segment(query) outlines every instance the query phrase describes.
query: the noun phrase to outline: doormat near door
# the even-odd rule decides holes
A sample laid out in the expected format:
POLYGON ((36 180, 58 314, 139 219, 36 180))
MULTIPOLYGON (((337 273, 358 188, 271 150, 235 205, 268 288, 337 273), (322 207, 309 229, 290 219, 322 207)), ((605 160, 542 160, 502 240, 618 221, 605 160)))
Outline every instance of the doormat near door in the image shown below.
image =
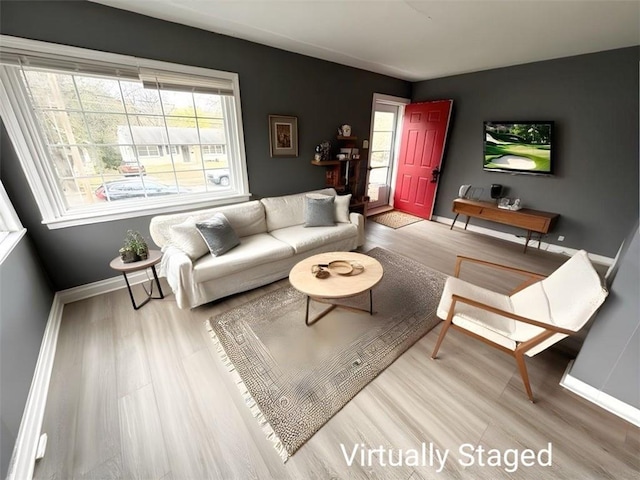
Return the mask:
POLYGON ((369 219, 377 223, 396 229, 415 223, 425 219, 396 210, 382 213, 369 217, 369 219))
MULTIPOLYGON (((444 285, 446 276, 407 258, 380 248, 376 248, 367 253, 382 263, 384 270, 383 280, 373 289, 373 314, 337 308, 309 328, 305 324, 306 297, 291 286, 284 287, 206 321, 206 325, 223 361, 233 376, 247 404, 284 462, 363 388, 404 352, 437 324, 436 310, 444 285)), ((364 308, 368 307, 369 296, 365 294, 349 299, 341 299, 339 303, 364 308)), ((310 314, 314 315, 325 309, 326 305, 312 301, 310 314)))

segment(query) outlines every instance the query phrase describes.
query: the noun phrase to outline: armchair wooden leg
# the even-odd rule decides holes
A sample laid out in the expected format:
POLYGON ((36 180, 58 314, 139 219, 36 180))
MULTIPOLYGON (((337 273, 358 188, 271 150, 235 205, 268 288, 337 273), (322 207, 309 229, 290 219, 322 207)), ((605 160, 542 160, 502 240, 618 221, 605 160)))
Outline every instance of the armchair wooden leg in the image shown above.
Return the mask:
POLYGON ((451 325, 451 318, 449 318, 443 322, 442 328, 435 346, 433 352, 431 356, 432 359, 436 359, 438 351, 448 330, 451 325))
POLYGON ((526 391, 529 399, 534 404, 534 400, 530 384, 525 362, 524 355, 522 352, 515 352, 514 356, 518 365, 520 372, 524 385, 526 391))

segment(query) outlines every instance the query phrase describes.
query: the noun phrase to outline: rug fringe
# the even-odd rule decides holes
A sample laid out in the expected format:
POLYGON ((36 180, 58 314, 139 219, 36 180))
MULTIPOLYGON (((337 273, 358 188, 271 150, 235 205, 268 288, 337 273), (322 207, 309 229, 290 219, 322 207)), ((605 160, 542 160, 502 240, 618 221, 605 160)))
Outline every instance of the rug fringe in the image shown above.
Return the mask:
POLYGON ((257 403, 252 396, 223 347, 211 325, 211 321, 207 320, 204 323, 216 347, 216 349, 223 364, 232 376, 234 382, 238 388, 245 403, 249 409, 252 415, 257 421, 266 437, 272 444, 282 461, 286 463, 290 457, 279 437, 274 430, 260 409, 257 403))

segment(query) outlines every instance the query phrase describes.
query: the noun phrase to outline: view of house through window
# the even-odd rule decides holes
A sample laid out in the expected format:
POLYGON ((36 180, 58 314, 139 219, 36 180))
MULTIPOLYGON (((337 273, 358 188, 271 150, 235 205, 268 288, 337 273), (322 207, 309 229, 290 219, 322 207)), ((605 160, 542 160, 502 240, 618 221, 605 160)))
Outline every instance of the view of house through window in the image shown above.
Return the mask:
POLYGON ((229 169, 227 125, 235 122, 234 96, 150 88, 142 81, 22 67, 13 67, 18 69, 40 129, 42 139, 48 152, 50 172, 55 180, 69 209, 104 202, 121 202, 133 199, 218 191, 229 188, 232 180, 229 169))

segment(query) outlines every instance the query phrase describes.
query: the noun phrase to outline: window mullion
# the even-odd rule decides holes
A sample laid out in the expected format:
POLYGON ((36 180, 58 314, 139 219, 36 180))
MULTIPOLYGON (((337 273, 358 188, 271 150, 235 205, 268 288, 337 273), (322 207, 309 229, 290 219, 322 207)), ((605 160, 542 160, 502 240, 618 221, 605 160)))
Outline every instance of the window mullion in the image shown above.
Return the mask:
MULTIPOLYGON (((167 119, 165 110, 164 106, 164 102, 162 97, 162 93, 159 88, 157 88, 160 101, 160 106, 162 114, 163 121, 163 125, 165 129, 165 132, 167 136, 167 141, 171 144, 171 138, 169 134, 169 128, 167 124, 167 119)), ((176 170, 175 160, 173 155, 171 155, 171 162, 173 173, 174 183, 178 189, 179 187, 176 170)))

